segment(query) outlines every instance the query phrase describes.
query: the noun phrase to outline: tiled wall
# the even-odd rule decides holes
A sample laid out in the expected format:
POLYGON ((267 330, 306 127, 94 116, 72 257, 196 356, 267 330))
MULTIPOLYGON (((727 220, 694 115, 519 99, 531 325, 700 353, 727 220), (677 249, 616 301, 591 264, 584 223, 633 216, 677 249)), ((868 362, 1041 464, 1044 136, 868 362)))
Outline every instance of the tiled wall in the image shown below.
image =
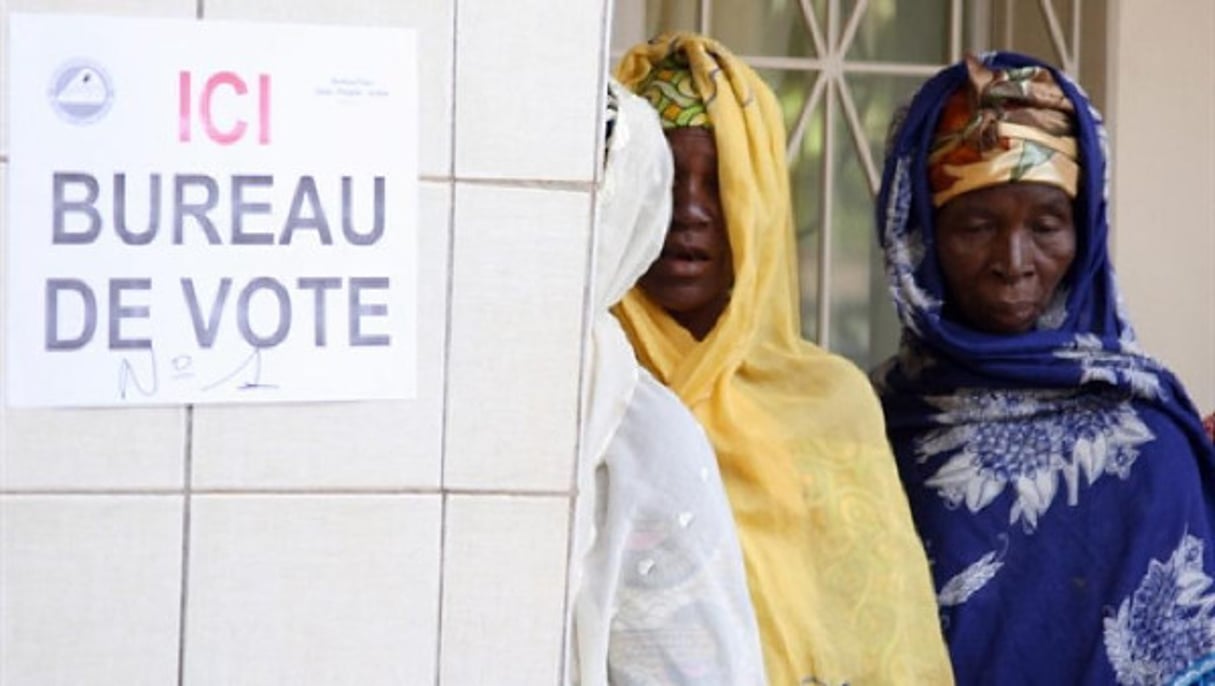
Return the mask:
MULTIPOLYGON (((421 183, 419 396, 408 402, 117 410, 0 410, 0 684, 184 684, 195 686, 250 684, 557 684, 563 670, 568 556, 584 302, 604 62, 605 0, 0 0, 0 35, 6 35, 10 10, 417 27, 421 70, 421 183)), ((0 138, 0 195, 8 165, 8 140, 0 138)))

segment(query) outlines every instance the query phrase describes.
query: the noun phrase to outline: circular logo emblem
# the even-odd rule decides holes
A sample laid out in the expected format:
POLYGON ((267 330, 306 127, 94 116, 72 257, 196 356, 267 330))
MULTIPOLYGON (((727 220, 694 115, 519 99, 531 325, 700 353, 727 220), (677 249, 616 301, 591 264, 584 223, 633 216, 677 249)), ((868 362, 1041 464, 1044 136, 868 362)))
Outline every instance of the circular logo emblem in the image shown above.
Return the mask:
POLYGON ((103 68, 96 64, 85 60, 73 60, 64 64, 55 72, 48 90, 48 95, 51 105, 60 116, 70 123, 80 125, 90 124, 98 120, 108 112, 114 97, 113 82, 103 68))

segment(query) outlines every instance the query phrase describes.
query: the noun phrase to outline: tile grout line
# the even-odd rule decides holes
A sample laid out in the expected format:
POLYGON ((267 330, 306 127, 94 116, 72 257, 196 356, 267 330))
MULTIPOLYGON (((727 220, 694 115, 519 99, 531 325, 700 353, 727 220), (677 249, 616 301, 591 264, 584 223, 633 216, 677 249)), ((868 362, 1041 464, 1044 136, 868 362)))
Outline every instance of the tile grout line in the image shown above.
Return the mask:
POLYGON ((445 492, 440 497, 440 505, 439 556, 436 611, 435 651, 434 674, 435 686, 441 686, 442 682, 443 628, 445 582, 445 573, 446 551, 448 496, 445 492))
POLYGON ((186 637, 189 583, 190 545, 191 525, 193 441, 194 425, 194 405, 186 405, 186 415, 183 480, 182 553, 181 587, 179 611, 178 660, 177 686, 184 686, 185 680, 186 637))
POLYGON ((447 190, 448 198, 446 273, 445 290, 446 298, 444 327, 442 397, 440 448, 440 499, 438 581, 437 586, 434 676, 435 686, 442 686, 442 668, 444 628, 443 622, 445 586, 448 497, 446 487, 446 460, 448 449, 448 429, 450 409, 451 342, 454 316, 453 312, 456 192, 454 180, 456 174, 457 102, 458 47, 459 0, 452 0, 451 39, 449 172, 451 179, 447 190))
MULTIPOLYGON (((194 406, 186 405, 186 426, 183 485, 182 551, 181 594, 179 612, 178 663, 177 686, 184 686, 185 682, 186 633, 187 625, 189 567, 190 560, 189 551, 189 540, 191 532, 191 523, 193 452, 194 406)), ((205 15, 205 0, 196 0, 195 9, 195 20, 203 20, 205 15)))
POLYGON ((419 174, 417 178, 420 183, 463 183, 471 185, 510 187, 545 188, 560 190, 587 192, 597 185, 597 180, 550 179, 538 178, 471 176, 459 176, 453 173, 447 174, 419 174))
MULTIPOLYGON (((483 177, 462 177, 452 176, 449 181, 470 185, 510 188, 540 189, 573 192, 588 192, 593 190, 596 184, 594 180, 586 181, 539 179, 505 178, 483 177)), ((438 181, 440 177, 418 177, 423 181, 438 181)))
MULTIPOLYGON (((558 683, 569 683, 577 680, 569 678, 572 622, 571 594, 580 580, 571 578, 575 570, 581 571, 581 561, 573 559, 576 554, 577 516, 580 499, 584 494, 580 493, 580 476, 582 469, 583 436, 582 431, 585 407, 585 392, 590 331, 597 313, 594 309, 595 251, 598 233, 596 206, 598 197, 598 184, 593 182, 590 188, 590 207, 584 265, 584 278, 582 298, 583 310, 580 325, 578 388, 575 419, 575 445, 569 487, 571 495, 567 504, 567 532, 564 581, 562 603, 562 626, 558 670, 558 683)), ((606 147, 601 143, 605 129, 603 122, 606 105, 608 59, 607 54, 610 47, 610 9, 613 5, 612 0, 604 0, 601 10, 600 25, 601 44, 598 62, 599 71, 594 124, 593 179, 598 179, 606 161, 606 147)))
POLYGON ((430 496, 446 494, 470 496, 540 498, 553 497, 568 498, 573 494, 569 491, 551 490, 458 488, 444 489, 437 487, 399 488, 251 488, 221 487, 194 488, 188 489, 156 488, 101 488, 97 489, 37 488, 0 489, 0 496, 17 497, 61 496, 183 496, 188 494, 192 496, 414 496, 430 496))

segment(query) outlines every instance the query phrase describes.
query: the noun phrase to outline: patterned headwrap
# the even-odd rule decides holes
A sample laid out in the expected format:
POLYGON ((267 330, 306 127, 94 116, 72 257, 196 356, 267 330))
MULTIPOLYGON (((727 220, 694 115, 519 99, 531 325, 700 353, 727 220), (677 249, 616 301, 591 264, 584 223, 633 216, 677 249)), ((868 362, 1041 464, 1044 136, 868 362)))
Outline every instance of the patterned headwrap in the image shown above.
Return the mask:
POLYGON ((686 54, 676 52, 668 56, 648 74, 636 89, 637 93, 648 100, 659 114, 663 130, 682 127, 712 127, 705 103, 694 84, 686 54))
POLYGON ((1074 134, 1074 108, 1048 69, 1034 66, 992 70, 972 56, 966 56, 968 78, 947 100, 938 123, 928 160, 933 206, 940 207, 958 195, 983 187, 1018 181, 1042 182, 1059 187, 1071 197, 1075 198, 1079 172, 1074 134))

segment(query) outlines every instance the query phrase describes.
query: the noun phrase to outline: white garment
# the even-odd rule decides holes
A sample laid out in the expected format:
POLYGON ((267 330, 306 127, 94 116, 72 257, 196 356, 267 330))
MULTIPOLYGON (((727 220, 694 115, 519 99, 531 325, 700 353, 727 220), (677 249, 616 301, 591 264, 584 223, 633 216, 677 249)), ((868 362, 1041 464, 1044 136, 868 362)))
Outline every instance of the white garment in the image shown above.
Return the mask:
POLYGON ((592 299, 595 314, 585 395, 576 516, 579 546, 571 564, 576 584, 574 607, 575 662, 571 678, 584 686, 640 684, 725 684, 731 686, 765 683, 757 626, 747 589, 740 547, 711 444, 696 420, 673 393, 640 367, 620 325, 608 310, 640 277, 660 252, 670 218, 672 166, 669 149, 652 107, 614 82, 608 87, 618 106, 599 203, 592 299))

